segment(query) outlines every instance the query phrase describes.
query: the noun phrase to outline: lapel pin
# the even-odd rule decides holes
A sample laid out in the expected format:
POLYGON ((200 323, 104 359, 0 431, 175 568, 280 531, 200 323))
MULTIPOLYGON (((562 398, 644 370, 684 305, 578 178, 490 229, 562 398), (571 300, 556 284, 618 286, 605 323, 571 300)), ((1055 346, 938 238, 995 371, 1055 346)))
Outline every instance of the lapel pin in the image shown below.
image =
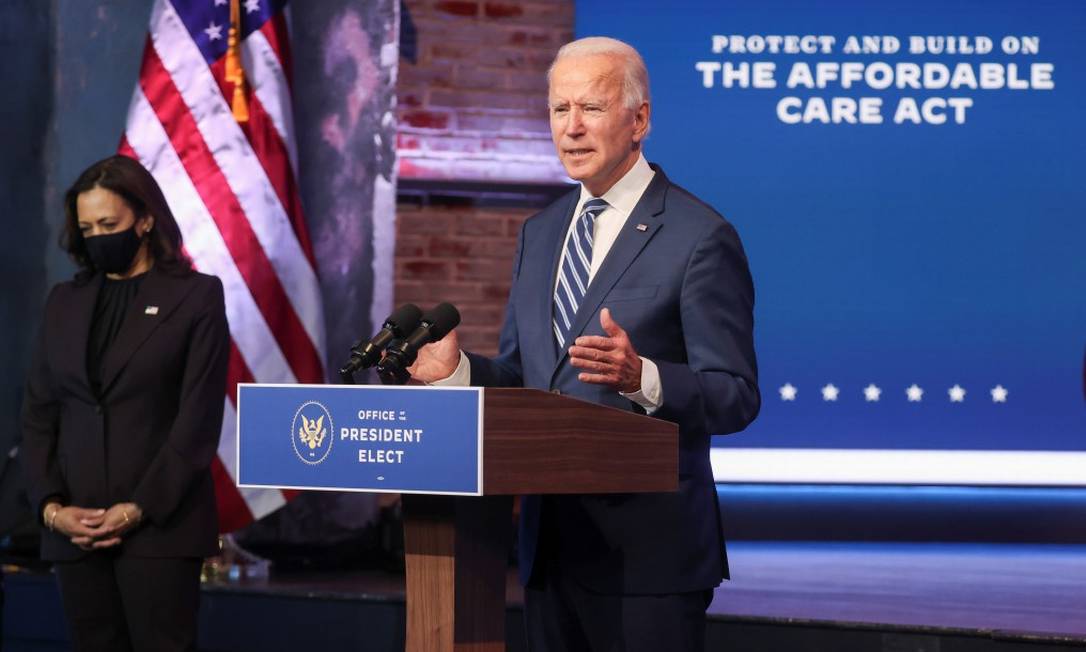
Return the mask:
POLYGON ((157 306, 150 305, 145 308, 144 315, 157 315, 159 311, 159 307, 157 306))
POLYGON ((640 223, 635 226, 637 231, 642 232, 648 231, 647 230, 648 226, 646 224, 640 223))

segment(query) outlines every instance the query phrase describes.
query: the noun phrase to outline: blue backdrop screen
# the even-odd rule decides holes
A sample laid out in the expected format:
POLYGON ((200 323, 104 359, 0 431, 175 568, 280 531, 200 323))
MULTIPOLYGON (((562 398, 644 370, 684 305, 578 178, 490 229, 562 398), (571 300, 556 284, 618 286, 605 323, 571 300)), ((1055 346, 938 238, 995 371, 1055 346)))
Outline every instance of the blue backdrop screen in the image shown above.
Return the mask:
POLYGON ((608 35, 630 42, 645 56, 653 94, 652 132, 645 153, 676 181, 711 204, 737 226, 747 250, 757 290, 756 333, 763 398, 762 415, 745 434, 715 441, 720 446, 808 448, 1086 450, 1082 361, 1086 331, 1086 94, 1086 6, 1078 2, 788 2, 777 0, 714 2, 577 0, 577 35, 608 35))

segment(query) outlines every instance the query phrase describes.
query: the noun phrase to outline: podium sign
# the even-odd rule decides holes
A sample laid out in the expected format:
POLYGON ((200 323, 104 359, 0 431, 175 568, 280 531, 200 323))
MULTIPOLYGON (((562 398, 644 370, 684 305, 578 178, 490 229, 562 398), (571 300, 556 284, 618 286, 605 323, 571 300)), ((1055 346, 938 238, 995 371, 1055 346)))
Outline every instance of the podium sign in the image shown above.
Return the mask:
POLYGON ((483 389, 479 388, 458 388, 328 385, 238 384, 237 405, 238 486, 353 491, 469 495, 483 494, 482 466, 483 389))
POLYGON ((238 386, 238 486, 408 493, 403 502, 406 579, 406 652, 498 652, 505 649, 505 596, 513 495, 547 493, 599 494, 676 491, 678 484, 678 428, 676 424, 540 390, 520 388, 450 388, 414 386, 292 385, 242 384, 238 386))

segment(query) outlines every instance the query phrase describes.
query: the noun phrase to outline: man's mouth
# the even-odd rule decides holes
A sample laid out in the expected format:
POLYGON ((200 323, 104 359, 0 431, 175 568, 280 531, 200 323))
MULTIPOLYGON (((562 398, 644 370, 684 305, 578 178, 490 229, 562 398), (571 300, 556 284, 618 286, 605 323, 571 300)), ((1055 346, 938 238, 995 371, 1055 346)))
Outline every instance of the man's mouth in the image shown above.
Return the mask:
POLYGON ((576 158, 583 157, 593 152, 593 150, 589 149, 580 148, 578 149, 569 149, 565 150, 567 155, 568 156, 576 158))

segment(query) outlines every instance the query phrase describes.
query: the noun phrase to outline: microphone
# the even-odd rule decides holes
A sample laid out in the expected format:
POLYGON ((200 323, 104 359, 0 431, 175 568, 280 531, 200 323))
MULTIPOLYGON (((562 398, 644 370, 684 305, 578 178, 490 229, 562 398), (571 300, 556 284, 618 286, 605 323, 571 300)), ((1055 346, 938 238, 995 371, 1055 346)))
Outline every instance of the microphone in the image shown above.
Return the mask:
POLYGON ((386 318, 381 330, 364 345, 361 339, 352 346, 349 360, 339 371, 341 377, 346 381, 352 378, 352 374, 356 371, 371 367, 379 361, 383 350, 395 340, 404 338, 406 334, 411 333, 417 329, 422 318, 422 310, 414 304, 405 304, 397 309, 386 318))
POLYGON ((385 356, 378 365, 377 372, 387 384, 398 384, 404 382, 409 378, 406 369, 415 362, 419 349, 426 344, 442 339, 459 324, 461 318, 457 309, 451 303, 441 303, 423 315, 421 321, 411 334, 388 347, 385 356))

